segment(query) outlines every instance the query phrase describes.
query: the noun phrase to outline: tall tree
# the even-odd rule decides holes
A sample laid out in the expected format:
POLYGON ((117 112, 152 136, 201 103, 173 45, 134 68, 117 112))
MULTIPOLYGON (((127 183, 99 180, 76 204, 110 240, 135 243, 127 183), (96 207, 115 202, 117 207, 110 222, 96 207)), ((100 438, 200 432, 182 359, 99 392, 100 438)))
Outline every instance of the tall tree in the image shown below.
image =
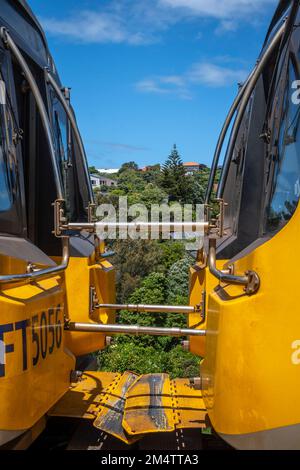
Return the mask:
POLYGON ((189 180, 186 174, 184 166, 178 151, 175 143, 172 151, 162 168, 162 174, 161 185, 165 190, 168 193, 170 201, 185 202, 189 191, 189 180))

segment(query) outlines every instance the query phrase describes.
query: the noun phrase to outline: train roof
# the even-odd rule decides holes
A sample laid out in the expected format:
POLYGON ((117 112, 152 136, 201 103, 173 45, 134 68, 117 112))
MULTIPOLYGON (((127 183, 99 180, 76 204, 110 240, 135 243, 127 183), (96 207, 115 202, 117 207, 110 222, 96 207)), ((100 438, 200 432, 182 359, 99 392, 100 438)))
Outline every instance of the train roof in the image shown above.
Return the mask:
POLYGON ((0 0, 1 5, 0 12, 0 20, 1 26, 5 26, 10 32, 19 47, 21 47, 29 56, 43 67, 52 65, 52 59, 49 50, 45 34, 39 22, 28 4, 25 0, 0 0))
POLYGON ((32 10, 28 4, 26 0, 15 0, 15 3, 21 7, 23 9, 39 31, 42 36, 43 36, 45 43, 47 43, 44 32, 40 24, 32 10))

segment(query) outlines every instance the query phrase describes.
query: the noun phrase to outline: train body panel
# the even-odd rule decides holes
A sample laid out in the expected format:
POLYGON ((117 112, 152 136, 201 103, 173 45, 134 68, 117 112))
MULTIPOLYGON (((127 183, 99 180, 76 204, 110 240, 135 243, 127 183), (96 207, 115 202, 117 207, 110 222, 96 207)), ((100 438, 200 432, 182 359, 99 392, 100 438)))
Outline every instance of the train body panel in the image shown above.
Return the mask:
POLYGON ((75 357, 65 349, 64 328, 65 300, 64 294, 59 278, 55 279, 41 281, 35 285, 8 287, 1 290, 0 297, 1 325, 1 351, 2 359, 0 369, 0 392, 1 396, 0 415, 0 430, 17 432, 31 428, 68 389, 70 382, 70 373, 75 365, 75 357))
MULTIPOLYGON (((208 294, 215 288, 215 279, 206 266, 206 264, 202 262, 197 262, 195 266, 192 267, 190 271, 189 292, 189 301, 191 306, 200 305, 201 309, 201 318, 197 312, 196 312, 188 316, 188 323, 190 328, 201 329, 206 329, 208 316, 207 303, 208 294)), ((191 353, 204 358, 206 354, 206 336, 201 337, 189 337, 189 349, 191 353)), ((224 260, 217 260, 217 267, 221 269, 227 261, 224 260)))
POLYGON ((259 292, 253 296, 247 296, 241 287, 220 285, 210 293, 208 303, 207 344, 207 352, 202 371, 204 382, 207 386, 204 395, 210 418, 216 430, 223 435, 242 435, 297 425, 300 421, 300 409, 296 404, 300 384, 299 371, 300 319, 296 300, 299 295, 298 278, 298 266, 295 262, 295 248, 300 236, 299 222, 300 210, 299 208, 293 218, 277 235, 244 257, 235 262, 236 269, 241 272, 253 269, 260 273, 261 285, 259 292))
MULTIPOLYGON (((100 309, 97 310, 93 309, 92 303, 115 303, 115 271, 113 267, 107 260, 103 260, 96 264, 88 258, 71 258, 68 267, 65 273, 68 313, 65 317, 73 322, 81 322, 83 323, 92 321, 104 324, 110 324, 115 322, 115 316, 113 312, 100 309)), ((106 344, 106 335, 97 333, 80 333, 65 331, 66 345, 75 356, 80 356, 94 352, 105 348, 106 344)))

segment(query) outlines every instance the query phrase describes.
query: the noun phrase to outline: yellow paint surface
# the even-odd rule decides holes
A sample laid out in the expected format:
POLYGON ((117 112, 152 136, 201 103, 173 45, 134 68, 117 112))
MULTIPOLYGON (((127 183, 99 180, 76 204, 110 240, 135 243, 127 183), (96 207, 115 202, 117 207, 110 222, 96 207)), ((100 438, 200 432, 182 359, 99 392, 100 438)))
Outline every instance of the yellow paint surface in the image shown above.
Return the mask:
MULTIPOLYGON (((115 316, 114 312, 102 310, 98 310, 92 320, 90 316, 90 288, 94 286, 99 303, 115 303, 115 272, 111 264, 107 261, 103 261, 98 264, 90 264, 89 260, 85 258, 71 258, 69 266, 66 271, 65 276, 67 299, 67 316, 70 321, 88 323, 94 321, 106 324, 115 322, 115 316)), ((105 348, 105 334, 93 333, 66 332, 66 345, 75 356, 81 356, 105 348)))
MULTIPOLYGON (((300 423, 300 404, 299 400, 300 378, 300 361, 297 361, 297 343, 300 347, 300 319, 299 306, 300 302, 299 273, 297 258, 297 250, 300 238, 300 207, 292 219, 279 233, 249 254, 235 263, 236 272, 243 273, 249 270, 254 270, 259 274, 262 284, 258 293, 250 297, 245 294, 242 287, 223 285, 217 290, 213 289, 209 291, 206 349, 206 357, 203 363, 202 375, 206 384, 204 395, 210 418, 216 431, 225 434, 239 434, 252 433, 300 423)), ((215 287, 219 286, 216 280, 215 287)))
POLYGON ((103 372, 98 372, 90 371, 83 374, 82 380, 78 383, 71 386, 70 389, 52 409, 48 413, 49 416, 57 416, 73 418, 95 419, 95 415, 99 410, 99 406, 105 397, 106 392, 109 386, 121 375, 117 373, 103 372))
POLYGON ((65 350, 63 329, 65 302, 64 293, 58 277, 33 284, 14 287, 5 287, 0 292, 1 329, 5 330, 3 337, 5 351, 4 356, 5 363, 2 367, 0 379, 0 430, 26 430, 32 427, 47 411, 69 388, 70 371, 74 368, 75 360, 73 356, 65 350))

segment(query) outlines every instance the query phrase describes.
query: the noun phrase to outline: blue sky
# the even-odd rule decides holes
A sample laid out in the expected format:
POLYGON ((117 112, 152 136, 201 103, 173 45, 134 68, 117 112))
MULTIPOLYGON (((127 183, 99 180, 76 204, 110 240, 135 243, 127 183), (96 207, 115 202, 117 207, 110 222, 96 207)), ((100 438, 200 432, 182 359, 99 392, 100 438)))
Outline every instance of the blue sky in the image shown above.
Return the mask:
POLYGON ((173 144, 177 145, 183 160, 210 164, 219 131, 229 107, 237 91, 237 83, 242 81, 253 66, 258 55, 270 20, 277 4, 277 0, 97 0, 29 0, 30 5, 45 29, 51 50, 64 85, 72 87, 72 99, 90 163, 98 168, 116 168, 126 161, 136 161, 140 166, 163 162, 167 157, 173 144))

